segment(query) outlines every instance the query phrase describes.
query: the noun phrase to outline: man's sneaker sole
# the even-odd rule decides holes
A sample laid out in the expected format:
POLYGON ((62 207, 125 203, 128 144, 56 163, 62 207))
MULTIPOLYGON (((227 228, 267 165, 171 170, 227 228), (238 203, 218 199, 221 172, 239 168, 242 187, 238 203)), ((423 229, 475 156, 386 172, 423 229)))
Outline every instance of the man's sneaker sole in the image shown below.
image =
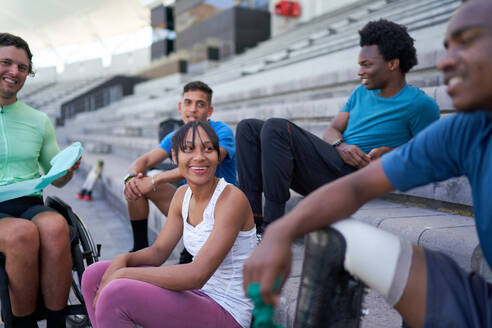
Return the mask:
POLYGON ((359 327, 360 321, 363 297, 365 293, 363 283, 348 273, 343 266, 345 255, 346 245, 344 237, 336 230, 331 228, 327 228, 322 230, 310 233, 305 239, 305 253, 294 326, 298 328, 319 327, 341 327, 348 328, 359 327))

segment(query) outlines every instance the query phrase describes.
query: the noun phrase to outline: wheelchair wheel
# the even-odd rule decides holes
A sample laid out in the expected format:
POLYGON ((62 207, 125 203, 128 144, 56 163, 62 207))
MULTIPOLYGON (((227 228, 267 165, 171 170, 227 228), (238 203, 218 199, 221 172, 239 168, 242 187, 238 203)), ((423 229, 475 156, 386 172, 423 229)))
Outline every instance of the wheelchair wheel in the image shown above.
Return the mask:
MULTIPOLYGON (((72 276, 72 284, 68 300, 68 306, 77 308, 82 305, 85 309, 85 305, 81 290, 81 280, 85 267, 97 261, 99 256, 99 250, 95 244, 84 223, 74 212, 71 218, 78 233, 78 242, 74 245, 72 245, 73 267, 72 276)), ((83 314, 78 313, 67 315, 67 324, 72 327, 77 328, 90 326, 90 322, 84 308, 83 314)))
POLYGON ((100 250, 100 245, 95 244, 84 222, 72 211, 70 206, 57 197, 47 197, 47 205, 55 209, 65 217, 75 237, 71 240, 71 250, 73 266, 72 269, 72 284, 68 300, 68 305, 66 309, 66 320, 69 327, 77 328, 90 326, 90 322, 85 307, 85 305, 81 290, 81 283, 82 275, 86 267, 93 263, 98 261, 100 250))
MULTIPOLYGON (((81 291, 80 285, 78 279, 78 275, 75 270, 72 273, 73 278, 72 279, 72 284, 69 295, 67 304, 69 308, 72 307, 76 307, 81 306, 85 307, 85 305, 81 291)), ((87 327, 91 327, 89 318, 87 314, 79 314, 75 313, 66 315, 66 319, 67 327, 78 328, 87 327)))
POLYGON ((85 224, 76 214, 72 212, 71 219, 75 228, 76 228, 78 236, 78 242, 74 245, 72 245, 72 254, 73 258, 74 268, 78 274, 78 282, 80 286, 82 274, 86 267, 93 263, 98 261, 99 255, 99 245, 96 246, 85 224))

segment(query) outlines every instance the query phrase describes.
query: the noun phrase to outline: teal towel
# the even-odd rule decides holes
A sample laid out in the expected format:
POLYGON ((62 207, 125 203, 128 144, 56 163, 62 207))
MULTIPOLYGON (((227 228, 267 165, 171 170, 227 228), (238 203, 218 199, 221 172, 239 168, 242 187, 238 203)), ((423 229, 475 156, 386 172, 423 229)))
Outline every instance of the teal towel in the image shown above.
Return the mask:
MULTIPOLYGON (((272 319, 274 311, 274 306, 270 305, 263 302, 260 292, 260 283, 252 283, 248 285, 248 290, 247 292, 249 297, 252 301, 254 305, 253 314, 254 319, 253 328, 284 328, 281 326, 273 323, 272 319)), ((277 290, 279 287, 281 280, 280 275, 275 281, 274 289, 277 290)))
POLYGON ((80 142, 76 142, 59 153, 50 161, 52 166, 48 173, 38 178, 14 183, 4 186, 0 186, 0 202, 32 194, 43 189, 55 180, 65 175, 68 169, 71 168, 82 155, 83 149, 80 142))

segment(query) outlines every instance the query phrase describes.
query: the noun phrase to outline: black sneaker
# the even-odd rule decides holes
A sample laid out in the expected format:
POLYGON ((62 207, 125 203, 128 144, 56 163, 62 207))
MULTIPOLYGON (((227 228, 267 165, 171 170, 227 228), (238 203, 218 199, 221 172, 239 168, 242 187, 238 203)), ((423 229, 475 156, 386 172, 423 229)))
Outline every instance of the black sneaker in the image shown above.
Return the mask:
POLYGON ((345 256, 346 244, 344 237, 336 230, 331 227, 308 234, 305 241, 305 253, 297 306, 294 327, 359 327, 361 316, 362 302, 365 291, 365 287, 363 283, 348 273, 343 266, 345 256))

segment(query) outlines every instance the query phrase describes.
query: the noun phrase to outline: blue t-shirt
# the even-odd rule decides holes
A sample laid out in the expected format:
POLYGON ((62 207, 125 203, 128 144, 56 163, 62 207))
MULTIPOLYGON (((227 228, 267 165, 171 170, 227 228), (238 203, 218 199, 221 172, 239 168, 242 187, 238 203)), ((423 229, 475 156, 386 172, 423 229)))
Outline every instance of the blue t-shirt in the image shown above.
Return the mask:
POLYGON ((435 101, 418 88, 407 84, 399 93, 392 97, 386 98, 379 96, 380 90, 367 90, 361 84, 351 95, 346 104, 341 110, 349 113, 349 118, 347 126, 343 134, 343 138, 347 144, 357 145, 364 152, 369 153, 372 149, 384 146, 394 148, 407 142, 428 125, 439 118, 439 108, 435 101))
POLYGON ((403 191, 432 182, 442 181, 449 178, 463 175, 467 177, 471 185, 477 231, 484 255, 488 263, 492 266, 492 202, 489 197, 492 189, 492 119, 489 112, 479 111, 480 112, 452 115, 433 124, 405 145, 383 156, 382 161, 383 170, 394 187, 403 191))
MULTIPOLYGON (((216 133, 219 139, 219 146, 223 148, 227 151, 227 156, 218 166, 215 173, 215 176, 220 178, 222 177, 229 183, 237 185, 236 178, 236 152, 234 136, 232 129, 223 122, 208 120, 209 123, 216 133)), ((171 142, 175 131, 168 133, 158 146, 165 150, 170 156, 171 152, 171 142)))

